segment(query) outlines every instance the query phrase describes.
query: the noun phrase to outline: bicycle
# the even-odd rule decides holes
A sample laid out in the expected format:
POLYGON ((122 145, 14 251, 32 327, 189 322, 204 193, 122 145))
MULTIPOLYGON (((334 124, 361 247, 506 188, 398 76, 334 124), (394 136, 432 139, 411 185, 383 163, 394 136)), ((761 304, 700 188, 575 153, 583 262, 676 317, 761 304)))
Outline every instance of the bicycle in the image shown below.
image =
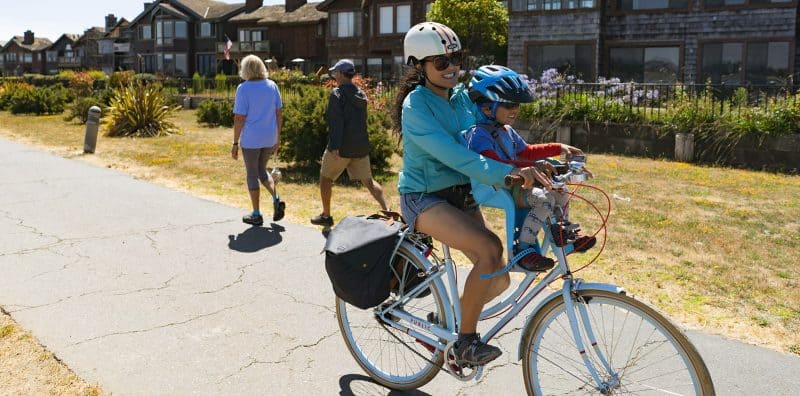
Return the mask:
MULTIPOLYGON (((626 294, 623 288, 612 284, 588 283, 574 277, 566 258, 575 246, 556 247, 550 226, 543 227, 544 235, 540 244, 533 247, 543 254, 551 250, 558 262, 529 292, 530 287, 540 274, 515 268, 515 263, 527 254, 527 249, 514 255, 514 237, 520 215, 508 190, 473 183, 473 195, 484 206, 502 208, 505 212, 508 257, 512 257, 503 271, 518 270, 526 274, 520 284, 482 312, 481 320, 500 316, 499 320, 481 339, 487 343, 551 283, 562 279, 561 290, 546 296, 528 316, 521 336, 517 358, 521 360, 527 394, 537 395, 584 393, 593 394, 633 393, 715 395, 713 383, 707 368, 697 350, 681 331, 658 311, 626 294)), ((481 378, 484 367, 462 367, 456 364, 451 352, 458 333, 458 325, 461 314, 455 266, 448 247, 442 243, 442 259, 435 255, 431 239, 409 227, 403 231, 391 262, 401 283, 392 297, 374 309, 360 310, 337 298, 336 311, 340 329, 349 350, 360 366, 377 382, 392 389, 407 390, 422 387, 442 370, 462 381, 481 378)), ((585 180, 584 157, 567 164, 566 173, 554 177, 554 182, 565 187, 570 180, 580 183, 585 180)), ((554 224, 560 220, 554 215, 548 220, 554 224)))

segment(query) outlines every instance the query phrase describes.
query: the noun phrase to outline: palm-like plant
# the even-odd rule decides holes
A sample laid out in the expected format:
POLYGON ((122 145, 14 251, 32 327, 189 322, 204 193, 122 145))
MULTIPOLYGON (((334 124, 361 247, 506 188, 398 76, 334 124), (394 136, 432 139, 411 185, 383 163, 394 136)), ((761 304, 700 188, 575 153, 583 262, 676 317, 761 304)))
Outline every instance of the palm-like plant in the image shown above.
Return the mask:
POLYGON ((169 106, 159 85, 140 83, 135 83, 119 89, 112 97, 107 115, 104 120, 104 126, 106 130, 106 135, 111 137, 124 136, 152 137, 166 135, 178 132, 177 127, 167 118, 178 110, 179 106, 169 106))

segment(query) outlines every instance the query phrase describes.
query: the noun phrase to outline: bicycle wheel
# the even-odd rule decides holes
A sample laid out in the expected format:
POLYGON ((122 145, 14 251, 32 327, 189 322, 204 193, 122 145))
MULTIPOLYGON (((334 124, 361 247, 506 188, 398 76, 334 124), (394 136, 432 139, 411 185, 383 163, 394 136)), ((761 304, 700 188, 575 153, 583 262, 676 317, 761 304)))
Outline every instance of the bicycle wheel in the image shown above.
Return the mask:
MULTIPOLYGON (((605 394, 714 395, 713 383, 704 362, 691 342, 669 320, 649 306, 628 296, 597 290, 577 291, 578 297, 573 300, 587 356, 597 370, 600 380, 611 385, 605 394), (587 339, 587 333, 581 313, 583 309, 601 352, 616 376, 610 374, 587 339)), ((528 394, 539 395, 566 394, 601 394, 599 387, 587 369, 578 350, 562 298, 556 298, 541 308, 527 327, 523 336, 523 367, 525 383, 528 394)))
MULTIPOLYGON (((438 372, 443 362, 442 352, 431 350, 413 337, 388 325, 384 327, 376 316, 374 309, 362 310, 337 298, 337 317, 340 329, 346 344, 352 355, 365 372, 377 382, 387 387, 398 390, 407 390, 419 388, 433 379, 438 372), (422 359, 421 355, 429 360, 422 359)), ((428 288, 431 293, 421 293, 424 297, 412 299, 402 306, 402 310, 421 318, 443 318, 444 308, 438 290, 432 285, 428 288)), ((404 246, 400 246, 395 259, 401 262, 405 272, 405 265, 412 265, 418 268, 423 268, 404 246)))

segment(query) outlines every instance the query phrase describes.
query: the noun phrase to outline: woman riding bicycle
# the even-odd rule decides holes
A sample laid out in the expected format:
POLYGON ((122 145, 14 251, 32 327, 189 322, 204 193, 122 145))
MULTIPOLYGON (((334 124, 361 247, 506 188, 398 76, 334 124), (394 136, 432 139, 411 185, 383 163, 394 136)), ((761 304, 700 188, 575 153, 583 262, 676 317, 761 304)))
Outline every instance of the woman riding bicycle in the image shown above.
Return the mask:
POLYGON ((404 37, 404 51, 407 64, 413 67, 401 79, 394 116, 396 128, 401 130, 404 150, 403 163, 399 178, 402 214, 407 222, 416 229, 464 253, 474 266, 468 276, 461 301, 462 313, 458 340, 455 344, 454 351, 458 363, 476 366, 488 363, 501 355, 500 349, 482 342, 476 331, 480 314, 484 305, 505 290, 510 282, 508 274, 481 281, 480 275, 495 272, 504 266, 502 241, 486 226, 478 205, 471 196, 470 177, 488 185, 503 185, 505 175, 520 175, 525 178, 525 188, 531 188, 534 179, 546 186, 551 186, 547 176, 533 168, 520 169, 482 156, 466 148, 461 132, 475 124, 475 106, 470 100, 464 86, 457 83, 462 59, 461 44, 455 33, 449 27, 433 22, 423 22, 412 27, 404 37))

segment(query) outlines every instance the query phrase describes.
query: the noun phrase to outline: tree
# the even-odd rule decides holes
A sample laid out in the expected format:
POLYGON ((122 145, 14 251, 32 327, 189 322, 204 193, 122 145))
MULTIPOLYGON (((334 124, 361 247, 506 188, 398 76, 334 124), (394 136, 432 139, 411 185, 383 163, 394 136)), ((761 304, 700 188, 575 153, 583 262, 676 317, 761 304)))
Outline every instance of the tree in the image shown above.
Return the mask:
POLYGON ((508 31, 508 15, 507 8, 500 2, 496 0, 438 0, 433 3, 427 16, 429 20, 441 23, 453 29, 458 36, 469 55, 481 64, 490 63, 494 61, 504 62, 505 54, 504 48, 506 47, 508 31))

